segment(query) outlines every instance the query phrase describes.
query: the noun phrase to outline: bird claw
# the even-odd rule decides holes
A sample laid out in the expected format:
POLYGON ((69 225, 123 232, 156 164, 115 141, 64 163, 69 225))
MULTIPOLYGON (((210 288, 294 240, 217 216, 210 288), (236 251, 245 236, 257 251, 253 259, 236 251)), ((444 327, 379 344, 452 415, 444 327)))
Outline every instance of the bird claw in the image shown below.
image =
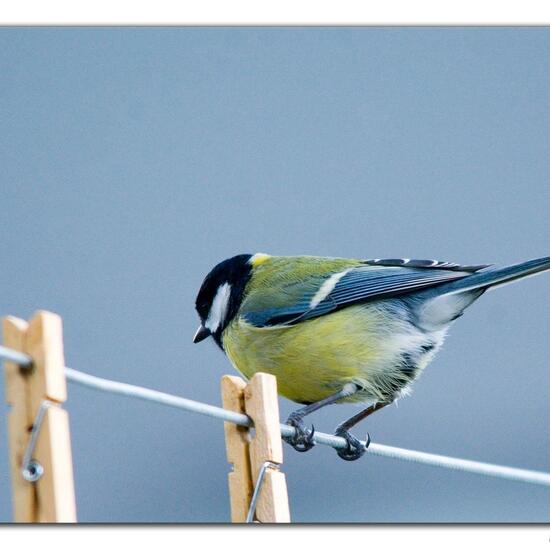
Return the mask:
POLYGON ((342 437, 347 441, 347 447, 343 449, 335 449, 339 457, 347 461, 353 461, 358 459, 364 455, 370 443, 370 435, 366 433, 366 442, 364 444, 358 439, 345 429, 337 428, 334 435, 342 437))
POLYGON ((285 424, 295 427, 296 433, 292 436, 283 436, 283 440, 293 447, 297 452, 306 452, 315 446, 314 436, 315 432, 314 426, 307 428, 301 417, 290 415, 285 424))

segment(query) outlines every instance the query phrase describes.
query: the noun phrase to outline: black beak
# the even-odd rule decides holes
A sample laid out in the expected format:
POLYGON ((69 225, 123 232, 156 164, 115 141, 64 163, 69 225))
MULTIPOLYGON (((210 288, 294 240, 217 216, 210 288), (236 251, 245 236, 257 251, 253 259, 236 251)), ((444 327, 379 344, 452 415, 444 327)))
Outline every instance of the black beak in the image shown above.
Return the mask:
POLYGON ((198 343, 209 337, 211 334, 210 330, 206 328, 201 324, 195 334, 193 339, 193 343, 198 343))

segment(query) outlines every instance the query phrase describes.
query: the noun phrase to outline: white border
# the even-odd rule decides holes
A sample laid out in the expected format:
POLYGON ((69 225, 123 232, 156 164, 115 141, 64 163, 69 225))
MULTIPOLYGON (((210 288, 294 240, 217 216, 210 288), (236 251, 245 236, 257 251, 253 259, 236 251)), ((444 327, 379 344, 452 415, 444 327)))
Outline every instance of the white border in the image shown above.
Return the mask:
POLYGON ((0 24, 31 24, 38 25, 59 24, 112 25, 116 24, 139 25, 157 24, 162 25, 193 24, 217 25, 256 24, 272 25, 329 24, 346 25, 353 24, 397 24, 416 25, 459 24, 526 25, 550 23, 550 2, 543 0, 463 0, 452 2, 441 0, 268 0, 202 0, 193 2, 168 0, 98 0, 94 1, 56 0, 19 0, 15 2, 4 2, 0 16, 0 24))
POLYGON ((76 527, 51 527, 47 529, 3 527, 2 532, 2 541, 7 548, 19 548, 25 545, 33 545, 37 548, 55 545, 56 550, 80 550, 97 549, 99 545, 109 548, 178 548, 252 549, 280 550, 284 544, 289 548, 341 549, 348 548, 346 541, 355 541, 355 546, 362 548, 379 548, 392 549, 397 548, 430 550, 476 548, 515 549, 520 548, 547 549, 549 544, 549 526, 510 527, 486 526, 455 527, 447 526, 406 526, 396 527, 369 525, 332 527, 314 526, 224 526, 204 525, 200 527, 193 526, 101 527, 84 526, 76 527))

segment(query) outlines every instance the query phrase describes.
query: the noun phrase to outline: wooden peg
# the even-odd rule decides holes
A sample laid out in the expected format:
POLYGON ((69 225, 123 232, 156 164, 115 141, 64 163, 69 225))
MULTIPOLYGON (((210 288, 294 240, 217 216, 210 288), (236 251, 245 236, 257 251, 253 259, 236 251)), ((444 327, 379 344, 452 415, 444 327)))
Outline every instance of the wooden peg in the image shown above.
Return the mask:
MULTIPOLYGON (((6 362, 5 367, 5 382, 6 400, 10 407, 10 411, 8 415, 8 430, 10 463, 12 486, 12 499, 13 521, 26 523, 35 522, 37 513, 35 489, 34 485, 24 480, 21 473, 22 460, 29 440, 29 431, 33 421, 30 403, 30 391, 28 385, 29 375, 17 364, 6 362)), ((28 325, 26 321, 13 317, 4 317, 3 322, 3 330, 4 342, 7 347, 24 353, 25 341, 25 335, 28 325)))
POLYGON ((33 367, 31 389, 31 402, 33 410, 37 410, 42 400, 47 399, 60 403, 65 402, 67 397, 66 384, 64 369, 65 365, 63 347, 62 321, 59 315, 45 311, 38 311, 31 319, 26 333, 25 350, 33 358, 33 367))
POLYGON ((76 509, 70 439, 68 413, 60 407, 54 406, 47 409, 45 415, 40 434, 33 457, 44 467, 44 473, 37 483, 38 513, 37 521, 43 523, 71 523, 76 522, 76 509))
POLYGON ((60 406, 66 399, 62 327, 61 317, 50 312, 38 311, 28 325, 23 321, 7 317, 4 322, 4 330, 6 345, 27 353, 33 360, 32 370, 25 372, 21 369, 11 369, 7 371, 8 381, 7 386, 8 400, 16 412, 10 425, 10 451, 12 458, 12 472, 14 491, 14 521, 61 522, 76 522, 76 512, 68 416, 60 406), (22 458, 29 440, 30 430, 43 400, 52 401, 52 406, 47 408, 32 457, 42 465, 45 473, 34 483, 23 480, 21 473, 22 458), (21 403, 25 404, 25 421, 23 430, 23 407, 21 403), (30 491, 32 499, 28 497, 30 491))
MULTIPOLYGON (((230 422, 224 422, 226 449, 228 462, 232 465, 232 470, 228 475, 231 512, 231 522, 236 523, 245 523, 253 490, 249 452, 250 437, 248 428, 236 425, 230 422)), ((221 384, 223 407, 234 412, 245 413, 244 400, 244 390, 246 383, 240 377, 227 375, 222 377, 221 384)))
POLYGON ((60 406, 66 399, 66 382, 64 372, 65 365, 63 347, 62 321, 58 315, 44 311, 38 311, 30 321, 26 335, 25 350, 32 358, 34 367, 31 377, 30 395, 34 418, 42 401, 46 399, 57 404, 46 411, 44 421, 33 457, 44 467, 44 474, 36 483, 38 502, 38 522, 76 522, 76 511, 68 415, 60 406))
MULTIPOLYGON (((277 395, 276 378, 272 375, 264 373, 256 373, 244 390, 244 396, 246 413, 253 419, 255 435, 250 443, 250 455, 252 479, 255 485, 261 468, 264 462, 269 461, 278 464, 282 464, 283 456, 277 395)), ((282 472, 268 468, 265 473, 265 477, 256 508, 256 518, 263 523, 269 523, 290 522, 290 516, 286 480, 285 476, 282 472)))

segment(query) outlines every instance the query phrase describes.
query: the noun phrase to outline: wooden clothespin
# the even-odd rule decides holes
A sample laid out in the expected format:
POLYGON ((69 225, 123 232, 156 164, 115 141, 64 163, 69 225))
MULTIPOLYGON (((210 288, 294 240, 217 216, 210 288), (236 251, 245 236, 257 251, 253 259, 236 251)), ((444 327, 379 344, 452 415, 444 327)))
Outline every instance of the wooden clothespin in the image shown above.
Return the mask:
POLYGON ((60 405, 66 400, 66 382, 64 372, 64 360, 62 322, 58 315, 44 311, 38 311, 29 322, 13 317, 7 317, 3 319, 4 342, 6 346, 30 355, 33 361, 32 368, 26 369, 12 363, 6 363, 6 398, 11 407, 8 422, 8 433, 13 495, 13 513, 15 522, 76 522, 76 512, 68 414, 60 405), (26 472, 27 479, 23 478, 24 457, 31 458, 28 450, 32 450, 32 462, 26 472), (35 422, 36 442, 34 449, 28 449, 35 422))
MULTIPOLYGON (((225 433, 228 462, 233 465, 233 470, 229 475, 229 486, 232 522, 245 522, 249 508, 253 491, 262 467, 266 462, 276 465, 283 464, 283 456, 277 395, 276 377, 265 373, 256 373, 247 385, 240 377, 226 376, 222 377, 222 391, 224 408, 249 415, 254 423, 254 438, 247 429, 225 421, 225 433)), ((290 522, 290 516, 285 475, 277 469, 269 468, 265 471, 264 478, 257 503, 255 517, 259 522, 268 523, 290 522)))

